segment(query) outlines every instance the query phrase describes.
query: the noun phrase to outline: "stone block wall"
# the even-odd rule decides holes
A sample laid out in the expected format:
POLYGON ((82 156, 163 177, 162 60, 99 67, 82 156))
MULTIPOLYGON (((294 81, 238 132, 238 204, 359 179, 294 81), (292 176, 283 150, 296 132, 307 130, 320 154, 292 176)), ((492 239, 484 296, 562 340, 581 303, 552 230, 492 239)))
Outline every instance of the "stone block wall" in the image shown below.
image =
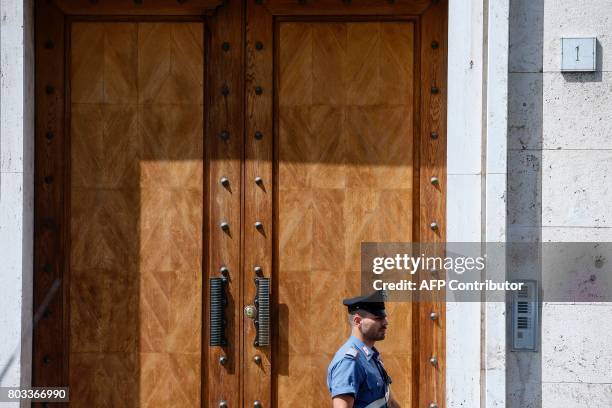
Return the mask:
MULTIPOLYGON (((612 1, 585 0, 578 2, 567 0, 511 0, 510 9, 509 98, 508 139, 508 226, 509 242, 612 242, 612 139, 612 61, 607 54, 612 48, 612 1), (561 73, 560 37, 592 37, 597 37, 597 71, 593 73, 561 73)), ((537 352, 507 350, 507 407, 612 407, 612 360, 611 356, 612 303, 574 304, 549 302, 542 305, 540 344, 537 352)), ((530 265, 510 256, 508 266, 510 275, 520 275, 522 270, 539 270, 543 273, 550 273, 535 261, 530 265)), ((612 268, 610 259, 603 267, 612 268)))

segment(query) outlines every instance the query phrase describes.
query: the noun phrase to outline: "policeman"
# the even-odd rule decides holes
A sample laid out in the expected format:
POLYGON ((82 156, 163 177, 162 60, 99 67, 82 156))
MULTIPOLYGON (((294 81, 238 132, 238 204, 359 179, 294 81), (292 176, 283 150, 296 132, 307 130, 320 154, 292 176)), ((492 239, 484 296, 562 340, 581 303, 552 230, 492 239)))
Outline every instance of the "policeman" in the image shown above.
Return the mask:
POLYGON ((334 408, 400 408, 390 394, 391 379, 387 374, 379 357, 379 353, 374 346, 375 342, 384 339, 388 323, 385 310, 384 297, 381 290, 370 295, 345 299, 342 303, 348 307, 351 336, 341 348, 337 351, 328 368, 327 383, 331 395, 334 408))

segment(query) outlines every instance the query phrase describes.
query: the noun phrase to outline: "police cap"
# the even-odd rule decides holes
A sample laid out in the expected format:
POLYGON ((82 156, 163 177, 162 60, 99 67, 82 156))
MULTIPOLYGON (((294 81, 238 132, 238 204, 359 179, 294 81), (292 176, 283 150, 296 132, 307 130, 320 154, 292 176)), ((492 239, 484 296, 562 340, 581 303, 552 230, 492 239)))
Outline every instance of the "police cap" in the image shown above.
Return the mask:
POLYGON ((367 295, 344 299, 343 304, 348 307, 349 314, 359 310, 366 311, 380 317, 386 317, 384 299, 385 301, 385 295, 383 291, 377 291, 367 295))

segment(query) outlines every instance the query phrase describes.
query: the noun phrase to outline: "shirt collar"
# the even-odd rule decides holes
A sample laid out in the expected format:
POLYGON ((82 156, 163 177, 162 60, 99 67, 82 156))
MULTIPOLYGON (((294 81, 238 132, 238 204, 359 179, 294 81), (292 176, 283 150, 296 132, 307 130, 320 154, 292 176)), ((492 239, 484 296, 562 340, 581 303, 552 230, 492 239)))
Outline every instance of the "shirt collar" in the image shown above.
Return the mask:
POLYGON ((369 347, 355 336, 351 335, 350 339, 353 345, 365 355, 368 361, 373 357, 377 357, 379 354, 378 350, 374 347, 369 347))

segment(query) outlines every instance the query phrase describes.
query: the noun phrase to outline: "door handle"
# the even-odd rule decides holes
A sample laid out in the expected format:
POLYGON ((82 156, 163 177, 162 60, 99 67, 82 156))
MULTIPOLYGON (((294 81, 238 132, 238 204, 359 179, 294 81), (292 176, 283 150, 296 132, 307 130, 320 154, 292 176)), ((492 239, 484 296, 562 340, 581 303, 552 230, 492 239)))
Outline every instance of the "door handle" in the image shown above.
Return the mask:
POLYGON ((260 347, 263 346, 269 346, 270 342, 270 279, 262 277, 255 277, 256 295, 254 301, 256 312, 256 318, 254 319, 254 323, 256 330, 256 338, 253 345, 260 347))
POLYGON ((228 279, 227 277, 211 277, 209 280, 209 304, 210 327, 209 346, 227 346, 227 340, 225 334, 225 330, 227 323, 225 317, 225 309, 228 303, 227 289, 228 279))

